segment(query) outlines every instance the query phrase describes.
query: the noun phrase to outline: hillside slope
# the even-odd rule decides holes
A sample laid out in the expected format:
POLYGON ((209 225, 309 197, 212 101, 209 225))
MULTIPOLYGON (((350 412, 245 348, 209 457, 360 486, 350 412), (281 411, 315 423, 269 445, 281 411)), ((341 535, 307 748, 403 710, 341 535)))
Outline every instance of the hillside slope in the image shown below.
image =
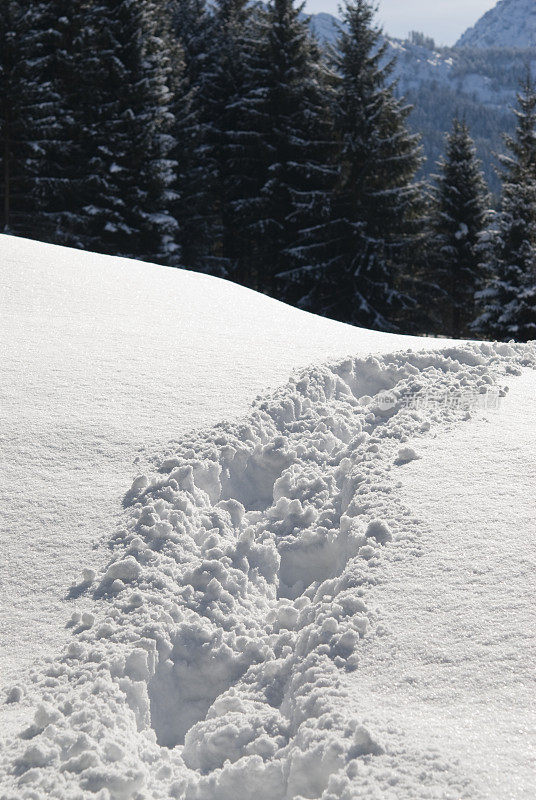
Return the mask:
POLYGON ((230 284, 200 275, 0 237, 4 306, 0 324, 2 346, 0 507, 2 668, 8 667, 0 711, 0 797, 4 800, 161 800, 356 800, 363 797, 386 800, 523 799, 534 795, 535 711, 533 577, 536 570, 534 484, 536 345, 441 342, 370 333, 312 317, 230 284), (321 366, 304 366, 317 357, 332 359, 321 366), (252 399, 270 384, 279 387, 252 399))
MULTIPOLYGON (((504 151, 503 134, 512 132, 515 124, 513 111, 520 82, 526 72, 528 63, 536 73, 536 52, 533 34, 534 4, 528 0, 505 0, 488 14, 492 16, 490 24, 487 14, 463 36, 457 46, 450 48, 437 48, 430 39, 420 35, 411 41, 385 37, 388 44, 387 57, 397 59, 394 76, 397 81, 397 93, 415 108, 409 118, 409 125, 413 131, 422 135, 423 153, 426 159, 422 172, 426 177, 436 172, 436 162, 444 154, 445 134, 451 129, 453 117, 457 115, 466 119, 472 133, 488 184, 497 196, 500 190, 500 182, 495 171, 498 165, 497 154, 504 151)), ((328 15, 312 15, 312 26, 321 41, 334 45, 337 37, 337 19, 328 15)))
POLYGON ((9 605, 3 608, 0 671, 5 681, 39 656, 52 655, 69 634, 64 625, 73 601, 68 599, 70 586, 77 580, 81 562, 88 558, 97 566, 106 556, 106 551, 92 552, 118 516, 127 481, 141 467, 138 463, 176 437, 194 429, 245 413, 256 394, 286 381, 293 370, 314 362, 356 353, 381 352, 404 346, 429 347, 429 342, 360 330, 308 314, 225 281, 199 274, 85 253, 0 235, 1 281, 2 285, 0 415, 2 478, 0 485, 0 546, 4 555, 0 568, 0 580, 9 605))
POLYGON ((526 73, 527 65, 536 71, 536 50, 502 47, 484 49, 465 47, 435 49, 410 43, 391 40, 389 54, 397 58, 395 74, 399 94, 404 96, 414 109, 409 118, 410 127, 422 136, 423 148, 427 161, 424 167, 424 175, 436 172, 436 162, 444 154, 446 133, 451 130, 453 118, 457 115, 468 122, 487 181, 493 192, 499 194, 500 182, 496 173, 498 165, 497 154, 504 152, 503 134, 512 133, 515 125, 514 107, 521 80, 526 73))
POLYGON ((497 4, 480 18, 477 23, 463 34, 455 46, 459 47, 490 48, 504 47, 525 48, 536 48, 536 6, 533 0, 500 0, 497 4))

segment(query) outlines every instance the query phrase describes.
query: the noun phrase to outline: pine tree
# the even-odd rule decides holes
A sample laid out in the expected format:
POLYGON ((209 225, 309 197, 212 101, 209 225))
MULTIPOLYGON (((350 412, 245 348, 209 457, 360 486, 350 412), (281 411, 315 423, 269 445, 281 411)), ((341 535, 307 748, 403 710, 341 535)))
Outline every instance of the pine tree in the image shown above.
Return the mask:
POLYGON ((83 23, 76 45, 75 71, 78 88, 78 103, 74 113, 79 129, 79 140, 84 174, 71 234, 85 247, 100 252, 176 264, 179 258, 176 236, 177 224, 167 209, 173 198, 174 164, 169 155, 173 148, 170 79, 171 67, 159 19, 163 9, 151 0, 141 3, 131 0, 88 0, 80 11, 83 23))
POLYGON ((480 164, 476 157, 476 150, 466 123, 455 119, 451 133, 447 137, 446 157, 437 164, 440 170, 433 193, 430 249, 432 282, 438 287, 437 302, 433 303, 436 323, 436 332, 455 338, 469 336, 469 326, 475 315, 474 296, 481 280, 481 238, 488 220, 488 196, 480 164))
POLYGON ((84 100, 83 91, 78 78, 77 45, 85 12, 85 5, 74 6, 70 0, 33 0, 33 14, 35 22, 35 33, 29 44, 33 52, 32 80, 34 85, 47 90, 52 99, 49 105, 51 124, 48 140, 42 143, 40 167, 37 177, 36 193, 39 215, 43 221, 39 237, 56 243, 77 247, 84 247, 84 243, 74 231, 81 230, 84 216, 80 207, 80 199, 83 195, 85 184, 85 161, 80 139, 81 123, 79 112, 84 100))
POLYGON ((176 159, 178 163, 175 200, 172 206, 173 214, 180 224, 179 238, 184 266, 198 271, 218 274, 217 241, 221 233, 217 211, 217 183, 218 167, 215 150, 217 136, 217 121, 212 113, 212 101, 218 61, 218 33, 214 16, 208 9, 205 0, 173 0, 170 5, 173 32, 181 47, 184 67, 183 79, 174 91, 173 111, 175 119, 176 159))
POLYGON ((303 4, 295 6, 293 0, 271 0, 268 6, 264 50, 266 86, 264 93, 267 105, 268 123, 265 136, 266 171, 258 203, 259 218, 257 222, 257 262, 259 266, 259 286, 264 291, 294 302, 304 289, 303 272, 299 269, 311 238, 310 232, 325 213, 327 197, 334 181, 333 152, 333 137, 327 97, 330 77, 303 11, 303 4))
POLYGON ((2 45, 0 52, 0 191, 2 199, 2 227, 5 231, 42 239, 48 234, 48 221, 43 209, 42 188, 47 172, 47 156, 58 134, 59 118, 59 99, 50 76, 45 38, 47 33, 42 16, 42 3, 36 2, 19 3, 8 1, 0 6, 0 38, 2 45))
POLYGON ((479 334, 493 339, 527 341, 536 338, 536 91, 529 75, 526 80, 518 97, 517 128, 515 136, 505 136, 505 143, 509 153, 501 157, 503 186, 501 210, 497 219, 496 230, 492 232, 488 266, 489 274, 487 285, 477 294, 482 312, 474 324, 475 331, 479 334))
POLYGON ((217 168, 215 197, 220 230, 219 271, 240 284, 258 288, 258 282, 252 245, 253 239, 252 228, 257 217, 256 205, 263 179, 263 166, 266 162, 264 133, 267 123, 265 109, 263 61, 260 54, 263 10, 243 0, 218 0, 215 10, 218 56, 215 78, 211 86, 210 113, 214 121, 212 150, 217 168))
POLYGON ((262 291, 279 294, 283 284, 275 277, 294 264, 291 253, 301 228, 309 227, 325 197, 326 181, 325 161, 330 142, 326 130, 326 108, 322 91, 320 57, 306 21, 288 0, 276 0, 265 10, 238 0, 220 0, 212 18, 199 0, 187 0, 177 5, 175 20, 176 31, 185 51, 186 72, 191 89, 192 111, 181 148, 186 173, 181 170, 179 200, 176 211, 190 255, 187 265, 207 269, 262 291), (198 256, 204 238, 213 247, 203 259, 198 256))
POLYGON ((2 169, 0 187, 2 191, 2 230, 9 232, 11 228, 12 210, 12 187, 14 126, 17 113, 15 102, 17 87, 16 77, 14 73, 17 56, 16 49, 18 21, 21 13, 18 3, 8 2, 0 8, 0 40, 3 44, 0 53, 0 107, 1 165, 2 169))
POLYGON ((317 281, 308 299, 310 309, 346 322, 386 330, 396 329, 397 322, 413 302, 399 289, 405 274, 411 268, 411 246, 415 241, 422 213, 421 189, 413 180, 420 161, 419 138, 408 133, 406 122, 410 109, 395 97, 391 76, 394 63, 385 63, 386 45, 382 43, 382 32, 373 24, 374 8, 364 0, 356 0, 346 5, 334 66, 338 77, 333 108, 334 124, 339 140, 337 184, 332 195, 328 222, 316 230, 316 243, 310 247, 308 271, 317 281))

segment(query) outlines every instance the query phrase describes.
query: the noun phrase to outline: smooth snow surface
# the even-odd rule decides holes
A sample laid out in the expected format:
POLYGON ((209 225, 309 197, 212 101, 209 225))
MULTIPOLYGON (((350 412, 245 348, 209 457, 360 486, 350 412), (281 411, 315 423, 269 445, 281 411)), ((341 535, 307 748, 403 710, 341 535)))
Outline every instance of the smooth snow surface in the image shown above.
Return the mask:
POLYGON ((385 352, 398 346, 431 347, 441 343, 363 331, 310 315, 227 282, 202 275, 86 253, 0 235, 0 370, 0 549, 1 628, 0 671, 4 683, 39 656, 52 655, 69 634, 64 628, 71 604, 67 595, 82 563, 103 564, 105 550, 92 551, 110 531, 119 512, 126 484, 139 468, 133 463, 189 430, 243 414, 258 393, 286 381, 292 370, 314 362, 354 353, 385 352))
POLYGON ((399 471, 404 502, 425 524, 419 558, 389 563, 386 579, 372 594, 381 611, 381 623, 388 632, 388 639, 368 639, 361 650, 360 669, 351 680, 356 704, 373 718, 397 727, 409 741, 459 762, 461 770, 474 779, 474 797, 505 800, 536 797, 536 460, 536 373, 530 371, 514 381, 500 408, 462 426, 454 437, 451 429, 419 443, 420 460, 399 471))
POLYGON ((11 636, 12 666, 39 657, 31 670, 11 670, 0 709, 0 800, 358 800, 524 800, 535 793, 530 771, 534 744, 534 432, 536 345, 469 344, 411 341, 364 332, 319 320, 223 282, 186 273, 3 239, 7 315, 3 394, 1 511, 4 515, 2 628, 11 636), (338 360, 303 369, 305 362, 339 355, 338 360), (249 402, 266 382, 280 387, 249 402))

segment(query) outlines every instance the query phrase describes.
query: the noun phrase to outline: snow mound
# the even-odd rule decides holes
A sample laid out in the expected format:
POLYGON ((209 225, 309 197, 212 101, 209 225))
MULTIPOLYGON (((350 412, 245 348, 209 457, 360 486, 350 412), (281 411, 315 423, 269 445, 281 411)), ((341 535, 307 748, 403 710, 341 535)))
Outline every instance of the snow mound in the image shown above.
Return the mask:
POLYGON ((442 760, 429 779, 422 765, 438 759, 435 753, 421 753, 388 728, 376 731, 349 701, 341 676, 359 672, 360 640, 383 635, 376 611, 367 602, 367 590, 381 579, 385 548, 396 548, 400 557, 416 557, 420 548, 409 510, 402 508, 396 492, 397 458, 409 442, 429 435, 430 429, 461 424, 480 398, 523 367, 536 367, 534 346, 474 344, 439 352, 405 353, 353 359, 304 371, 281 389, 255 402, 248 418, 189 436, 159 458, 155 473, 137 476, 125 497, 125 519, 110 539, 111 562, 80 591, 80 607, 67 650, 15 691, 35 705, 34 723, 8 742, 0 758, 3 798, 118 798, 167 797, 188 800, 289 800, 301 798, 348 800, 359 797, 423 798, 472 795, 456 766, 442 760))
POLYGON ((2 587, 0 669, 4 682, 13 681, 37 659, 57 654, 69 638, 62 621, 72 614, 76 593, 68 590, 80 575, 80 566, 90 559, 101 568, 109 556, 104 546, 96 551, 120 513, 126 484, 144 468, 145 459, 190 430, 245 415, 257 394, 286 382, 293 371, 317 362, 408 347, 429 349, 442 346, 443 342, 367 331, 309 314, 227 281, 189 271, 173 269, 0 235, 0 253, 2 274, 0 326, 0 426, 2 479, 0 483, 0 583, 2 587))

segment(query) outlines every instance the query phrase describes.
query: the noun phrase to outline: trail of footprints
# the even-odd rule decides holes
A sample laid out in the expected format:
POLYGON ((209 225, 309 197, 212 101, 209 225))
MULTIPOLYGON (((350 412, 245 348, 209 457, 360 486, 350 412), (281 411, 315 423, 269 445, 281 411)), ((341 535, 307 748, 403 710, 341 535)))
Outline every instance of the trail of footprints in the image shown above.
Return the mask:
MULTIPOLYGON (((77 602, 92 609, 76 617, 72 642, 61 657, 33 673, 31 685, 19 691, 37 704, 34 724, 6 746, 0 767, 5 775, 3 798, 77 797, 120 798, 173 797, 189 800, 287 800, 301 797, 344 800, 386 787, 396 771, 398 742, 382 741, 359 721, 359 709, 349 707, 341 687, 340 672, 359 672, 359 638, 377 633, 376 612, 367 607, 367 587, 382 579, 383 548, 396 548, 401 559, 419 552, 418 528, 397 494, 396 471, 416 454, 408 447, 436 425, 457 424, 468 415, 466 407, 441 404, 446 392, 477 394, 523 366, 534 366, 534 348, 481 344, 435 353, 402 353, 380 358, 357 359, 309 370, 266 399, 258 399, 245 422, 223 424, 179 444, 162 459, 157 474, 137 477, 127 495, 124 525, 112 536, 110 565, 100 577, 85 571, 77 602), (426 391, 427 408, 418 410, 413 401, 426 391)), ((410 767, 397 777, 401 797, 409 797, 410 767)))

